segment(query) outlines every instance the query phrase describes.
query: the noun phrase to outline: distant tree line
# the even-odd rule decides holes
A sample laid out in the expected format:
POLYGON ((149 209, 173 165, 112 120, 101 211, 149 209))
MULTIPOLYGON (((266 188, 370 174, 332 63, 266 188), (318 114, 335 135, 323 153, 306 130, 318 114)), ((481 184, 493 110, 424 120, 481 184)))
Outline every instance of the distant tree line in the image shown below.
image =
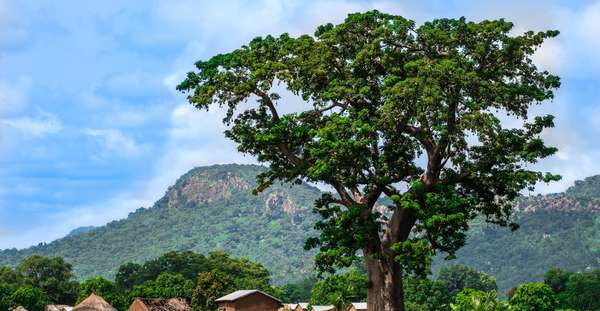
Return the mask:
MULTIPOLYGON (((543 282, 533 282, 525 283, 510 289, 503 296, 498 291, 495 278, 481 271, 461 265, 453 265, 442 268, 436 278, 408 278, 402 283, 405 293, 407 310, 416 311, 507 311, 600 310, 600 269, 581 272, 570 272, 557 268, 551 269, 545 273, 543 282)), ((312 304, 329 304, 343 307, 352 302, 363 301, 366 297, 367 276, 361 269, 353 269, 344 273, 333 275, 320 280, 311 278, 299 283, 286 285, 282 289, 288 301, 308 301, 312 304)))
POLYGON ((213 252, 206 255, 189 252, 169 252, 160 257, 142 264, 127 263, 119 267, 115 282, 101 277, 89 278, 79 283, 73 275, 71 265, 61 258, 48 258, 35 255, 27 258, 15 268, 7 267, 0 268, 0 311, 8 310, 20 305, 31 311, 42 311, 47 304, 58 304, 75 305, 93 293, 100 295, 109 303, 119 310, 126 310, 136 297, 154 298, 185 298, 195 310, 214 310, 216 306, 213 300, 234 290, 249 288, 258 289, 274 295, 280 295, 280 289, 272 286, 269 273, 264 266, 244 258, 235 258, 223 252, 213 252))
MULTIPOLYGON (((114 281, 99 277, 86 279, 80 283, 74 278, 71 265, 60 257, 50 258, 35 255, 27 258, 15 267, 0 267, 0 311, 5 311, 20 305, 31 311, 41 311, 48 304, 60 304, 75 305, 94 292, 99 295, 119 310, 126 310, 135 298, 185 298, 196 311, 216 310, 215 299, 238 289, 259 289, 280 298, 285 302, 308 302, 312 304, 331 304, 343 309, 351 302, 365 301, 368 283, 364 268, 357 266, 336 274, 309 277, 303 281, 278 287, 273 285, 269 273, 264 266, 244 258, 235 258, 223 252, 214 252, 204 255, 188 251, 183 252, 170 252, 142 264, 126 263, 120 266, 114 281)), ((570 272, 555 268, 546 272, 543 282, 525 283, 507 291, 505 296, 499 294, 494 277, 472 268, 460 265, 452 265, 441 269, 436 278, 406 278, 403 283, 408 310, 424 311, 521 310, 600 310, 600 269, 583 272, 570 272)))

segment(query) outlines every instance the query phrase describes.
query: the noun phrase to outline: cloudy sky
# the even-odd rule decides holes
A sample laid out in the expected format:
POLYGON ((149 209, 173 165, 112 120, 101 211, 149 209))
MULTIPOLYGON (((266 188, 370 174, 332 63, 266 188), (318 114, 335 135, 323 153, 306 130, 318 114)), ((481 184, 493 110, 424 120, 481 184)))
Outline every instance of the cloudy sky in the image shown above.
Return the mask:
POLYGON ((341 21, 348 13, 376 9, 402 15, 420 22, 439 17, 465 17, 476 20, 504 17, 516 24, 515 31, 557 29, 561 31, 560 37, 546 44, 534 58, 539 66, 559 74, 564 82, 554 101, 542 109, 557 116, 557 127, 546 134, 546 139, 561 149, 557 156, 540 164, 540 168, 563 174, 563 181, 536 189, 542 193, 562 191, 575 180, 600 172, 600 97, 600 1, 484 1, 362 1, 344 0, 322 1, 283 0, 213 1, 22 1, 0 0, 0 248, 24 247, 58 238, 81 225, 99 225, 125 216, 138 207, 151 205, 178 176, 195 166, 219 163, 252 163, 253 159, 236 153, 234 146, 223 138, 220 112, 196 112, 174 88, 195 61, 237 48, 255 36, 288 32, 292 34, 311 33, 318 24, 341 21))

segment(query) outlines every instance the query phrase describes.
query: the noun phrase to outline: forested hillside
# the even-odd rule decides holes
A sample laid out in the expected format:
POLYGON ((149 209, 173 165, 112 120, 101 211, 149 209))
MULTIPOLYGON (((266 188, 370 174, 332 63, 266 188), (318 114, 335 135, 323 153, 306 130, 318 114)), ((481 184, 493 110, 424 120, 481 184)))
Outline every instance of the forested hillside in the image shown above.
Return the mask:
MULTIPOLYGON (((499 288, 503 290, 518 284, 534 280, 542 280, 544 272, 554 266, 573 271, 583 271, 600 267, 600 175, 589 177, 582 181, 578 181, 564 193, 526 197, 516 203, 515 221, 521 227, 512 233, 509 229, 481 223, 472 226, 466 246, 457 253, 458 259, 449 262, 454 263, 458 262, 478 269, 497 277, 499 288)), ((437 267, 448 262, 438 261, 437 267)))
MULTIPOLYGON (((276 185, 258 196, 251 195, 255 175, 264 169, 258 166, 236 165, 220 165, 193 169, 179 179, 153 207, 135 211, 127 219, 115 221, 99 228, 86 228, 57 241, 22 250, 0 250, 0 265, 15 265, 29 255, 61 256, 73 264, 75 273, 80 279, 96 275, 113 277, 120 264, 130 261, 141 263, 173 250, 191 250, 202 253, 223 249, 234 256, 245 256, 264 264, 270 271, 276 284, 298 281, 310 275, 313 265, 313 253, 303 251, 304 240, 314 233, 312 226, 317 216, 311 212, 313 202, 319 195, 319 190, 308 185, 276 185)), ((466 246, 459 251, 457 260, 446 262, 438 258, 435 271, 442 265, 458 262, 481 270, 495 276, 501 290, 532 280, 541 280, 545 271, 555 266, 568 270, 579 271, 600 266, 600 175, 579 182, 564 193, 523 198, 517 204, 516 220, 522 227, 513 233, 510 229, 475 223, 466 246)))

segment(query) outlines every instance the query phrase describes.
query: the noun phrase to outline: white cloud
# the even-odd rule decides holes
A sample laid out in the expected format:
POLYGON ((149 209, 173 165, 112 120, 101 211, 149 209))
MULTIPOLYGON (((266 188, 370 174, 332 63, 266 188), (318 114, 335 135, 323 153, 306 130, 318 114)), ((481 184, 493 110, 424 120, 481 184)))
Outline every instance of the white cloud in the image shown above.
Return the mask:
POLYGON ((583 38, 582 45, 588 45, 595 49, 596 54, 597 56, 597 50, 600 49, 600 1, 595 1, 580 12, 580 16, 577 16, 575 20, 574 20, 577 26, 577 31, 581 34, 583 38))
MULTIPOLYGON (((48 242, 66 235, 71 230, 77 227, 87 225, 102 225, 112 220, 124 218, 131 212, 140 207, 149 207, 162 196, 170 185, 174 184, 179 177, 194 167, 215 164, 238 163, 257 163, 252 157, 245 157, 237 151, 233 143, 225 139, 222 132, 226 128, 221 122, 224 112, 218 109, 207 112, 198 110, 187 104, 182 104, 174 107, 170 115, 170 126, 167 132, 167 141, 164 154, 154 165, 152 177, 141 181, 110 199, 96 204, 71 208, 67 211, 49 216, 49 225, 40 225, 17 236, 13 233, 7 233, 9 241, 4 240, 0 235, 0 248, 7 247, 24 247, 38 243, 42 241, 48 242)), ((105 141, 107 149, 114 152, 129 148, 133 150, 138 148, 136 143, 116 130, 109 130, 87 129, 86 134, 105 141)))
POLYGON ((137 143, 133 138, 126 135, 117 129, 87 129, 83 132, 89 136, 97 139, 101 146, 103 156, 113 155, 124 156, 134 156, 139 154, 146 147, 137 143))
POLYGON ((51 134, 58 133, 62 128, 62 123, 58 120, 56 116, 52 114, 45 113, 34 118, 30 117, 24 117, 0 119, 0 127, 10 130, 13 130, 27 137, 42 137, 51 134))
POLYGON ((536 65, 542 70, 547 70, 553 73, 559 73, 564 71, 566 64, 565 65, 566 54, 565 47, 555 40, 550 40, 545 42, 541 48, 537 50, 533 56, 533 60, 536 65))

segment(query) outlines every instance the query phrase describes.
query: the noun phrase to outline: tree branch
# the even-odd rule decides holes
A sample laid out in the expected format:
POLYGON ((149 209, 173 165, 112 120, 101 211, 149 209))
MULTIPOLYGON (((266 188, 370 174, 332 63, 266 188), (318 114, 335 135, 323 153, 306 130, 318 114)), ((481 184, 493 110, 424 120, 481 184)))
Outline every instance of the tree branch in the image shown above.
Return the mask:
MULTIPOLYGON (((255 95, 259 96, 264 104, 268 107, 272 115, 274 122, 279 122, 280 118, 274 104, 268 94, 258 89, 254 90, 255 95)), ((292 152, 288 146, 283 143, 279 143, 278 148, 285 157, 289 161, 294 165, 297 166, 302 163, 302 159, 292 152)))

